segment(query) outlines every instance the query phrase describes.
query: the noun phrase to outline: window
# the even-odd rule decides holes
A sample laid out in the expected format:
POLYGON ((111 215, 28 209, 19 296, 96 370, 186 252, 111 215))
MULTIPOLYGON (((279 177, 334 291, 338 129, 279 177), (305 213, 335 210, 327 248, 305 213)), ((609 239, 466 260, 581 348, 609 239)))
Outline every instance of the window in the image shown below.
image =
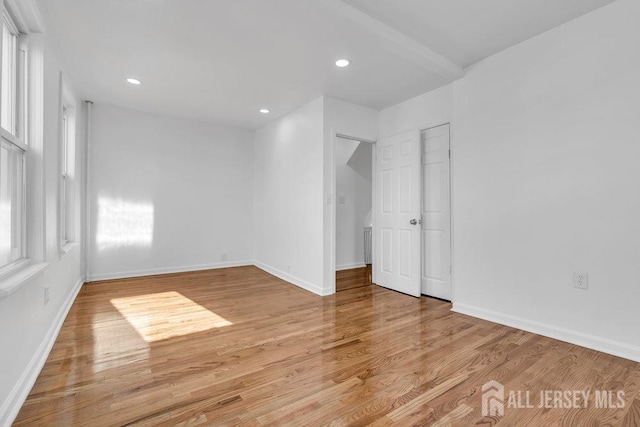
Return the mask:
POLYGON ((75 194, 73 190, 74 179, 75 149, 75 110, 72 97, 61 79, 61 88, 62 100, 61 104, 60 143, 60 168, 59 205, 60 209, 59 216, 59 226, 60 248, 64 254, 73 246, 74 238, 74 221, 75 211, 74 206, 75 194))
POLYGON ((3 8, 1 40, 0 117, 0 274, 23 261, 26 256, 26 249, 25 164, 28 147, 24 138, 25 130, 25 117, 24 110, 26 89, 25 38, 18 30, 8 11, 3 8))
POLYGON ((24 153, 21 149, 2 139, 0 150, 0 265, 5 266, 21 260, 24 256, 24 153))
POLYGON ((2 83, 1 81, 2 93, 1 118, 0 123, 2 128, 13 134, 15 133, 15 108, 16 76, 16 50, 18 31, 5 10, 3 18, 2 43, 2 83))
POLYGON ((46 257, 45 218, 44 140, 44 40, 40 38, 28 39, 25 16, 35 32, 43 30, 34 18, 32 8, 23 0, 0 0, 0 100, 0 299, 5 298, 47 267, 46 257))
POLYGON ((68 202, 68 163, 69 133, 69 122, 68 109, 63 105, 63 110, 61 128, 62 128, 61 137, 61 172, 60 201, 61 208, 60 219, 60 232, 61 242, 63 246, 67 244, 70 241, 67 230, 68 202))

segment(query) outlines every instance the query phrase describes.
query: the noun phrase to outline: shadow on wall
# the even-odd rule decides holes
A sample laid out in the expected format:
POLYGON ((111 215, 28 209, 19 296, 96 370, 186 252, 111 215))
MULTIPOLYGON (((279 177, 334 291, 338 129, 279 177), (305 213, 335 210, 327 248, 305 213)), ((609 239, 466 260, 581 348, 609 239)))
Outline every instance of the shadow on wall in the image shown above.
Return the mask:
POLYGON ((98 203, 97 228, 95 242, 98 250, 102 250, 135 246, 142 247, 151 247, 153 241, 154 219, 154 205, 149 202, 130 202, 120 199, 100 197, 98 203))
POLYGON ((372 155, 373 147, 371 143, 365 142, 360 142, 346 163, 346 164, 359 175, 371 183, 372 180, 372 155))

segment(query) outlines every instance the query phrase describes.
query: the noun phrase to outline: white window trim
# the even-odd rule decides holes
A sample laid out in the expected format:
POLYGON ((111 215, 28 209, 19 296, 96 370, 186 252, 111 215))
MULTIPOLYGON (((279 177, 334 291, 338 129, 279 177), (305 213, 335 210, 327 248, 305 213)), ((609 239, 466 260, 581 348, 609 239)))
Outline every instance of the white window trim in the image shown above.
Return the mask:
MULTIPOLYGON (((26 181, 27 177, 26 170, 26 165, 29 154, 29 148, 25 140, 26 130, 20 126, 26 123, 22 118, 24 111, 20 110, 25 101, 20 99, 26 95, 23 85, 27 83, 21 73, 26 73, 25 64, 26 59, 25 54, 27 46, 25 36, 18 28, 14 21, 13 15, 3 2, 2 7, 2 24, 3 28, 2 41, 2 50, 5 46, 4 37, 4 29, 6 25, 11 40, 9 66, 8 87, 0 87, 3 97, 9 94, 8 120, 0 129, 0 138, 4 144, 8 145, 20 153, 20 160, 22 164, 20 177, 15 176, 11 178, 18 178, 20 182, 18 205, 12 204, 12 211, 16 210, 20 218, 18 224, 12 224, 12 242, 19 235, 16 245, 19 252, 18 258, 0 268, 0 277, 4 277, 26 266, 27 255, 26 224, 27 217, 26 204, 26 181), (6 124, 9 129, 4 129, 6 124)), ((3 52, 2 61, 6 59, 3 52)), ((0 107, 8 106, 3 103, 0 107)))
POLYGON ((4 128, 0 127, 0 136, 7 141, 20 148, 26 153, 28 153, 29 149, 29 147, 21 140, 6 130, 4 128))
MULTIPOLYGON (((25 247, 26 257, 4 268, 0 276, 0 299, 7 297, 29 281, 48 266, 46 259, 46 240, 45 196, 44 153, 44 40, 42 34, 28 34, 29 42, 26 57, 27 68, 24 73, 27 77, 28 88, 24 104, 19 106, 23 112, 20 124, 29 141, 25 174, 30 182, 25 195, 27 207, 25 224, 28 230, 25 247)), ((30 33, 24 24, 28 22, 30 30, 38 32, 42 30, 40 20, 34 14, 29 0, 18 2, 11 0, 0 1, 0 5, 9 6, 16 23, 23 34, 30 33), (24 16, 20 15, 25 11, 30 12, 24 16)), ((14 141, 17 139, 7 131, 7 140, 14 141)))
POLYGON ((79 243, 75 241, 69 241, 65 243, 60 247, 61 256, 62 255, 63 256, 70 252, 71 250, 79 245, 79 243))
POLYGON ((33 263, 28 259, 22 259, 16 264, 15 268, 6 272, 0 280, 0 299, 7 297, 23 285, 29 281, 35 276, 46 268, 48 264, 43 262, 39 263, 33 263))

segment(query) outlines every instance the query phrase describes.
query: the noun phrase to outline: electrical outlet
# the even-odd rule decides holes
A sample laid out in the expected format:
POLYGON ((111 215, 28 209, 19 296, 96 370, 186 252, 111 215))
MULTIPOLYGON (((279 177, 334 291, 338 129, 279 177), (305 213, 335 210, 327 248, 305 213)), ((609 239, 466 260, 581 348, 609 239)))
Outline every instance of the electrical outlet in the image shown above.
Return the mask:
POLYGON ((44 288, 44 303, 45 307, 48 303, 49 301, 49 285, 46 285, 44 288))
POLYGON ((346 203, 346 197, 344 196, 339 196, 338 201, 339 199, 338 203, 343 205, 344 204, 346 203))
POLYGON ((228 254, 229 253, 226 252, 222 253, 221 260, 223 261, 227 261, 228 259, 228 254))
POLYGON ((583 289, 588 289, 588 273, 574 273, 574 280, 573 280, 575 289, 576 288, 583 289))
POLYGON ((291 267, 290 265, 286 265, 287 273, 290 273, 291 271, 291 267))

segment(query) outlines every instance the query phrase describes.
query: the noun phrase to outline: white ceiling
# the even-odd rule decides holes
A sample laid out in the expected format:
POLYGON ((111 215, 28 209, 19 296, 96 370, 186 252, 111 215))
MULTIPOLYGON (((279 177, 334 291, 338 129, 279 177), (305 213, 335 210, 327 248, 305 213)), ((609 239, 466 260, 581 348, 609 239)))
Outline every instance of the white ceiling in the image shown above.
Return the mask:
POLYGON ((345 0, 374 18, 403 31, 408 36, 438 52, 462 67, 466 67, 498 52, 614 1, 615 0, 403 0, 399 1, 383 0, 345 0))
POLYGON ((612 1, 607 0, 389 0, 136 0, 40 0, 39 4, 48 30, 54 36, 63 61, 68 68, 73 83, 83 98, 142 111, 255 129, 322 94, 377 109, 381 109, 453 81, 463 73, 461 68, 612 1), (344 69, 335 68, 334 61, 342 57, 350 58, 352 65, 344 69), (130 76, 142 79, 143 86, 133 87, 123 80, 130 76), (273 112, 263 116, 257 110, 264 107, 273 112))

